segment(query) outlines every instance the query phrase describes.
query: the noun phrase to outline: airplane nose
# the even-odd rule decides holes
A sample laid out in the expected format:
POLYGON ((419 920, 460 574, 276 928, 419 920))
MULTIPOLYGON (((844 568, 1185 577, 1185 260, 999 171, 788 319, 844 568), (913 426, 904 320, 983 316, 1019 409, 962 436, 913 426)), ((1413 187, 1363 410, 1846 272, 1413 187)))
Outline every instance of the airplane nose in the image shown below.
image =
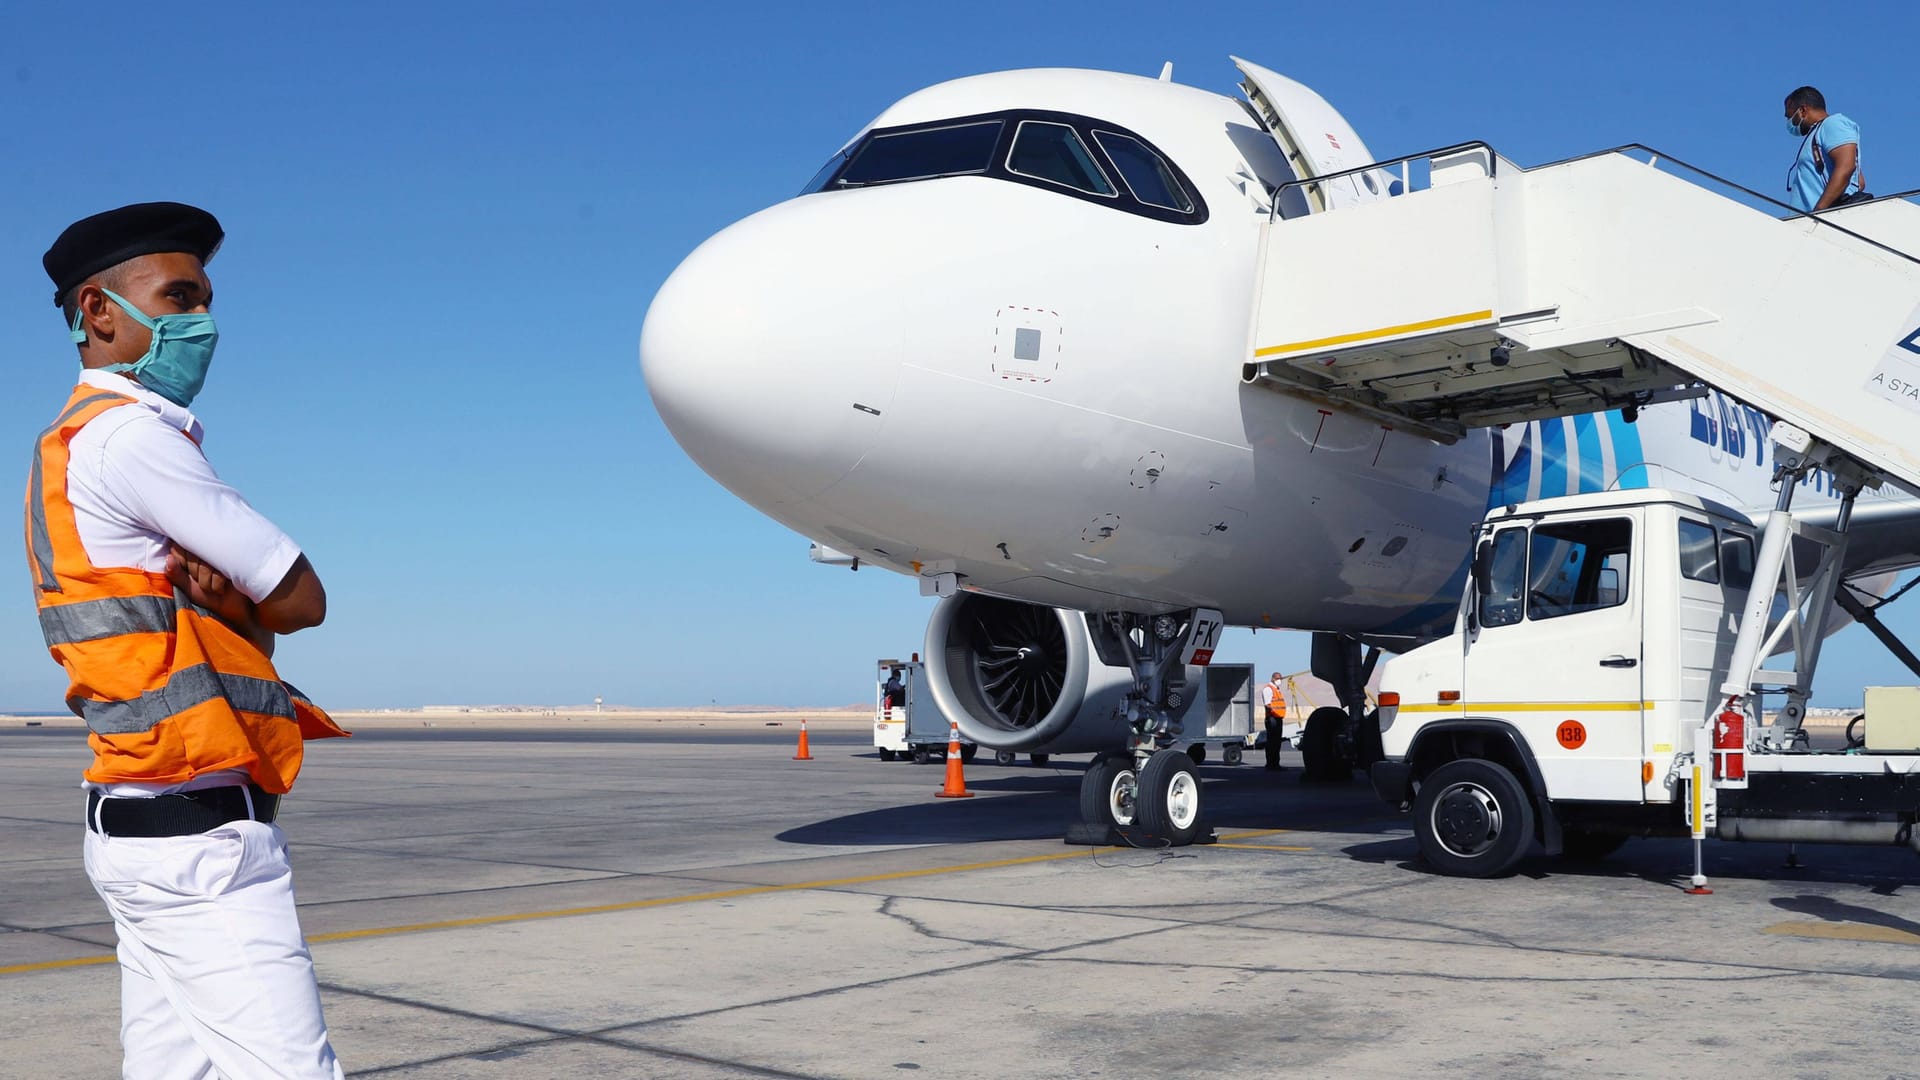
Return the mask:
POLYGON ((881 415, 891 399, 897 353, 870 312, 861 317, 833 277, 836 242, 831 216, 805 198, 771 208, 724 230, 697 248, 667 279, 649 307, 639 347, 643 374, 656 408, 675 439, 709 475, 748 501, 763 507, 811 497, 849 473, 878 431, 881 415))

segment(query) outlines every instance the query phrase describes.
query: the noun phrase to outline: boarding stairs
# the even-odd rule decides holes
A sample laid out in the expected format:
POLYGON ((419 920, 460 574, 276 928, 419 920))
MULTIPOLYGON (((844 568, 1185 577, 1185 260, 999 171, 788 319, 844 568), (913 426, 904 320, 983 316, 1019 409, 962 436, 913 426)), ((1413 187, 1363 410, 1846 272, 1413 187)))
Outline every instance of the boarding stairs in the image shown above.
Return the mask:
MULTIPOLYGON (((1451 443, 1475 428, 1621 409, 1719 391, 1773 416, 1778 503, 1765 519, 1754 580, 1721 693, 1745 715, 1750 749, 1763 753, 1805 747, 1799 729, 1831 610, 1864 614, 1842 582, 1847 528, 1859 490, 1889 481, 1920 496, 1920 207, 1898 196, 1807 215, 1638 145, 1523 170, 1480 143, 1469 144, 1300 180, 1275 193, 1259 259, 1255 312, 1243 378, 1415 435, 1451 443), (1797 482, 1815 468, 1830 471, 1843 500, 1830 529, 1790 513, 1797 482), (1787 692, 1782 721, 1760 729, 1762 692, 1787 692), (1356 175, 1377 198, 1330 199, 1333 189, 1357 192, 1356 175), (1791 649, 1793 670, 1767 670, 1769 656, 1791 649), (1675 169, 1718 186, 1721 192, 1674 174, 1675 169), (1411 191, 1417 161, 1427 184, 1411 191)), ((1715 788, 1744 786, 1745 779, 1701 781, 1712 754, 1710 713, 1687 756, 1696 840, 1711 826, 1715 788)))
POLYGON ((1246 378, 1377 420, 1396 430, 1448 443, 1479 427, 1642 405, 1717 389, 1829 444, 1907 489, 1920 494, 1920 206, 1897 197, 1785 220, 1669 171, 1690 168, 1645 147, 1628 147, 1529 169, 1519 168, 1479 142, 1360 168, 1382 189, 1424 162, 1425 188, 1356 204, 1312 199, 1311 191, 1338 182, 1334 175, 1298 180, 1308 199, 1276 195, 1274 207, 1319 206, 1316 212, 1270 218, 1263 243, 1246 378))

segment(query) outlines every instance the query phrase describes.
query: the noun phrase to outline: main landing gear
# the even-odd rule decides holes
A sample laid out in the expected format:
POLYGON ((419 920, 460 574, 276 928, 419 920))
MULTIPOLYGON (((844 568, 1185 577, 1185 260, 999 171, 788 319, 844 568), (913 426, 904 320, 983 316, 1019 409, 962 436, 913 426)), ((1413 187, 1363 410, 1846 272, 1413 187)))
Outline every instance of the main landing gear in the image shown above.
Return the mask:
POLYGON ((1080 819, 1069 831, 1068 842, 1106 844, 1124 841, 1140 847, 1182 846, 1212 841, 1212 830, 1204 820, 1202 787, 1194 757, 1172 745, 1185 731, 1180 719, 1189 701, 1185 667, 1204 649, 1208 660, 1222 630, 1218 612, 1190 611, 1168 614, 1108 613, 1089 620, 1097 650, 1104 662, 1131 669, 1135 684, 1121 704, 1129 726, 1129 748, 1100 754, 1083 777, 1079 801, 1080 819))

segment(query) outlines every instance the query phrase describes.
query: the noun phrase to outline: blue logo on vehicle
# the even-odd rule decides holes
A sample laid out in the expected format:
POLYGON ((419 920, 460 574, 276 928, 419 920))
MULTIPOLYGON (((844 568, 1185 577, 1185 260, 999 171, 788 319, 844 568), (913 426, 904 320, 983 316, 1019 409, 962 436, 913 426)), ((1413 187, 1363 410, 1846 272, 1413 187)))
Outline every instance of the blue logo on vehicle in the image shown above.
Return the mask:
POLYGON ((1913 353, 1920 354, 1920 328, 1916 328, 1914 332, 1898 343, 1899 347, 1913 353))

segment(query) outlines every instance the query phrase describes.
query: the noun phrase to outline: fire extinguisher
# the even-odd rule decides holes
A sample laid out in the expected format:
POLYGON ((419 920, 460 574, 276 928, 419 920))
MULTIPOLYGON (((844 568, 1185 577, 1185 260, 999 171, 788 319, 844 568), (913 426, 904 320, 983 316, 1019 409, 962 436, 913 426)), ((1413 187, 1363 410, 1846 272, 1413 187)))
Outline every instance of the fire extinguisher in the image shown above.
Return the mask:
POLYGON ((1729 707, 1718 714, 1713 731, 1713 775, 1715 780, 1745 785, 1746 732, 1744 714, 1732 708, 1730 702, 1729 707))

